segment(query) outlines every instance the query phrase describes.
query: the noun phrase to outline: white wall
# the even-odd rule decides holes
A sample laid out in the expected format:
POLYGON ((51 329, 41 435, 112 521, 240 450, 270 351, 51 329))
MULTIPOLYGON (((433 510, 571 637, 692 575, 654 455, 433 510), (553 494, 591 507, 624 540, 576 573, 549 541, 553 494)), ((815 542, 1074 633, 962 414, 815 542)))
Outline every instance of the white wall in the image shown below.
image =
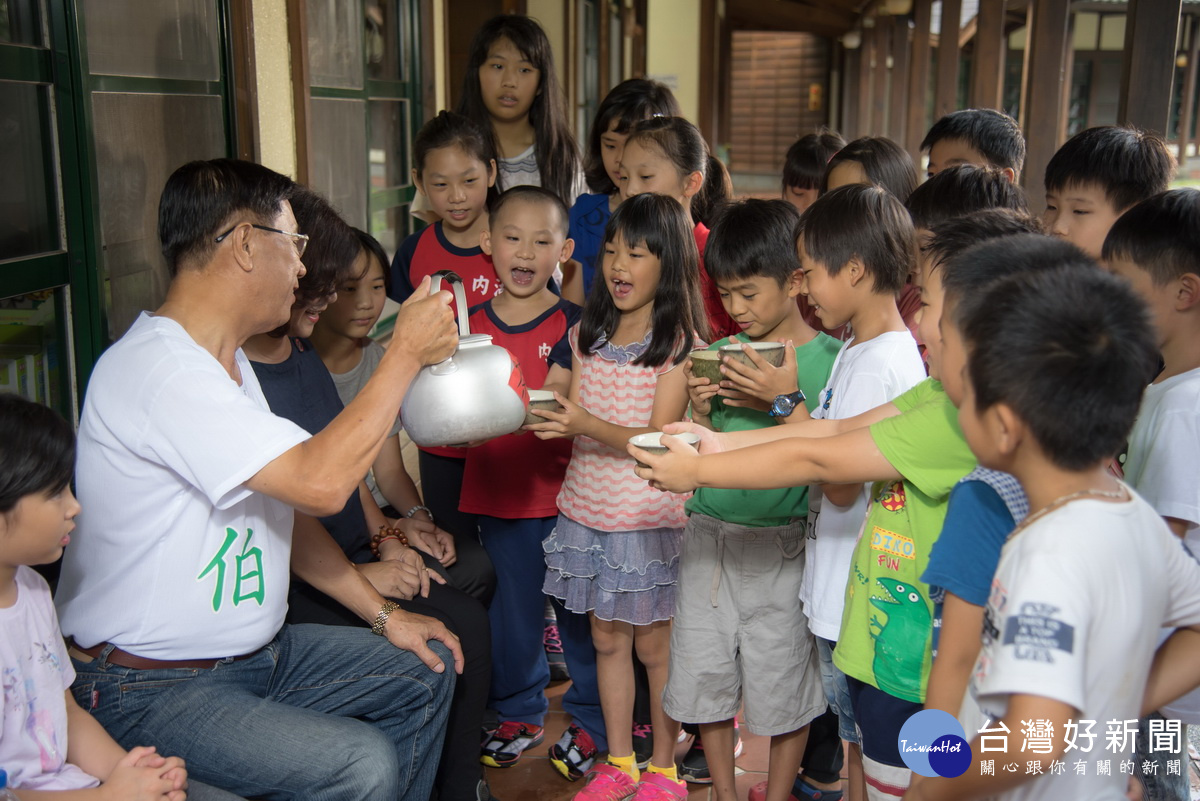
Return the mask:
POLYGON ((296 175, 296 147, 286 4, 286 0, 254 0, 252 5, 258 109, 259 137, 262 164, 278 172, 292 177, 296 175))

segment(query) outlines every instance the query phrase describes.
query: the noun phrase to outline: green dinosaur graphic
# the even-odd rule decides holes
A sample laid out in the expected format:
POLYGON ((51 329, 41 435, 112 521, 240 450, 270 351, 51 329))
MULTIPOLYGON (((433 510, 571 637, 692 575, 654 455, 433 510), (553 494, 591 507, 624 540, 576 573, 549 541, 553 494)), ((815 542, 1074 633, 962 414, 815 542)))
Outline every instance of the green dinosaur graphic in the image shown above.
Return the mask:
POLYGON ((875 580, 886 595, 871 595, 870 604, 886 614, 886 620, 880 620, 878 615, 872 614, 871 623, 874 646, 873 669, 878 687, 897 687, 910 686, 915 678, 919 683, 924 659, 923 651, 914 647, 915 643, 925 643, 931 628, 931 617, 926 600, 916 586, 910 583, 890 578, 879 578, 875 580))

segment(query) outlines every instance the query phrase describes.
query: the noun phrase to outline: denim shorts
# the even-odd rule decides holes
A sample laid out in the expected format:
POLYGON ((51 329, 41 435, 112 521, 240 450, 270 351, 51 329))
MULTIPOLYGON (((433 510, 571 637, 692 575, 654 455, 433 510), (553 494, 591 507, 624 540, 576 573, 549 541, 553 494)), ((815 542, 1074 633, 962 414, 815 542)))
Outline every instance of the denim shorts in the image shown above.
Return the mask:
POLYGON ((826 705, 815 645, 797 595, 803 574, 804 523, 800 522, 778 527, 749 528, 693 513, 684 532, 671 643, 669 676, 663 695, 663 708, 672 718, 691 723, 707 723, 730 719, 743 707, 746 725, 752 733, 768 736, 796 731, 824 712, 826 705))
POLYGON ((846 675, 833 663, 834 642, 820 637, 815 637, 820 666, 822 683, 829 708, 837 715, 839 736, 844 741, 855 744, 859 742, 846 675))

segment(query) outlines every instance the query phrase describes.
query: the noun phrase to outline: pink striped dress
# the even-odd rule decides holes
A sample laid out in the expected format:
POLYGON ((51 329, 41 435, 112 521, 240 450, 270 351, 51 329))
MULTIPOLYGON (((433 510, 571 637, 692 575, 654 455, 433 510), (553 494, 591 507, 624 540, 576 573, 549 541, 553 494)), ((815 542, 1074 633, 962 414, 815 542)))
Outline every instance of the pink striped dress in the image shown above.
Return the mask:
MULTIPOLYGON (((672 617, 680 538, 687 519, 683 508, 687 496, 657 491, 633 473, 634 461, 623 449, 619 450, 587 437, 575 437, 571 458, 558 499, 559 515, 555 530, 543 544, 548 566, 544 590, 574 612, 593 612, 603 620, 621 620, 638 626, 672 617)), ((611 423, 632 427, 649 426, 658 376, 678 367, 671 363, 655 368, 632 363, 649 346, 650 334, 640 343, 619 347, 606 342, 592 354, 580 353, 577 324, 567 336, 581 370, 579 403, 592 414, 611 423)))

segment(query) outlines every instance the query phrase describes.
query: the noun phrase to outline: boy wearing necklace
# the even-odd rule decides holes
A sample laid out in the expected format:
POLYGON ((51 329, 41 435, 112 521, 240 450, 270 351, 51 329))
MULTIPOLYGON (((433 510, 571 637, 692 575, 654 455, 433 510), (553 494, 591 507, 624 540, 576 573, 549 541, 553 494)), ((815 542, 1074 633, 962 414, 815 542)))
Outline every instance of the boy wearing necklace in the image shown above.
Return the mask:
MULTIPOLYGON (((945 348, 966 353, 959 419, 966 439, 982 465, 1015 475, 1028 495, 1031 512, 1006 541, 994 579, 983 628, 983 649, 971 680, 971 692, 990 719, 988 749, 1004 749, 997 761, 1017 763, 1026 769, 987 775, 981 736, 971 742, 972 761, 961 776, 916 781, 904 798, 914 801, 929 799, 1124 799, 1127 776, 1116 770, 1102 771, 1103 760, 1130 760, 1132 752, 1116 753, 1087 742, 1088 722, 1129 721, 1138 716, 1159 625, 1200 626, 1200 568, 1153 509, 1106 470, 1133 424, 1155 350, 1146 308, 1124 283, 1088 265, 1066 264, 1049 270, 1013 276, 958 301, 944 327, 945 348), (1052 732, 1046 748, 1026 748, 1027 722, 1037 720, 1052 732), (1067 755, 1070 722, 1078 726, 1078 753, 1067 755), (1071 769, 1052 770, 1055 761, 1070 761, 1071 769), (1085 762, 1082 775, 1073 768, 1076 761, 1085 762)), ((1187 689, 1164 679, 1163 688, 1187 689)))

